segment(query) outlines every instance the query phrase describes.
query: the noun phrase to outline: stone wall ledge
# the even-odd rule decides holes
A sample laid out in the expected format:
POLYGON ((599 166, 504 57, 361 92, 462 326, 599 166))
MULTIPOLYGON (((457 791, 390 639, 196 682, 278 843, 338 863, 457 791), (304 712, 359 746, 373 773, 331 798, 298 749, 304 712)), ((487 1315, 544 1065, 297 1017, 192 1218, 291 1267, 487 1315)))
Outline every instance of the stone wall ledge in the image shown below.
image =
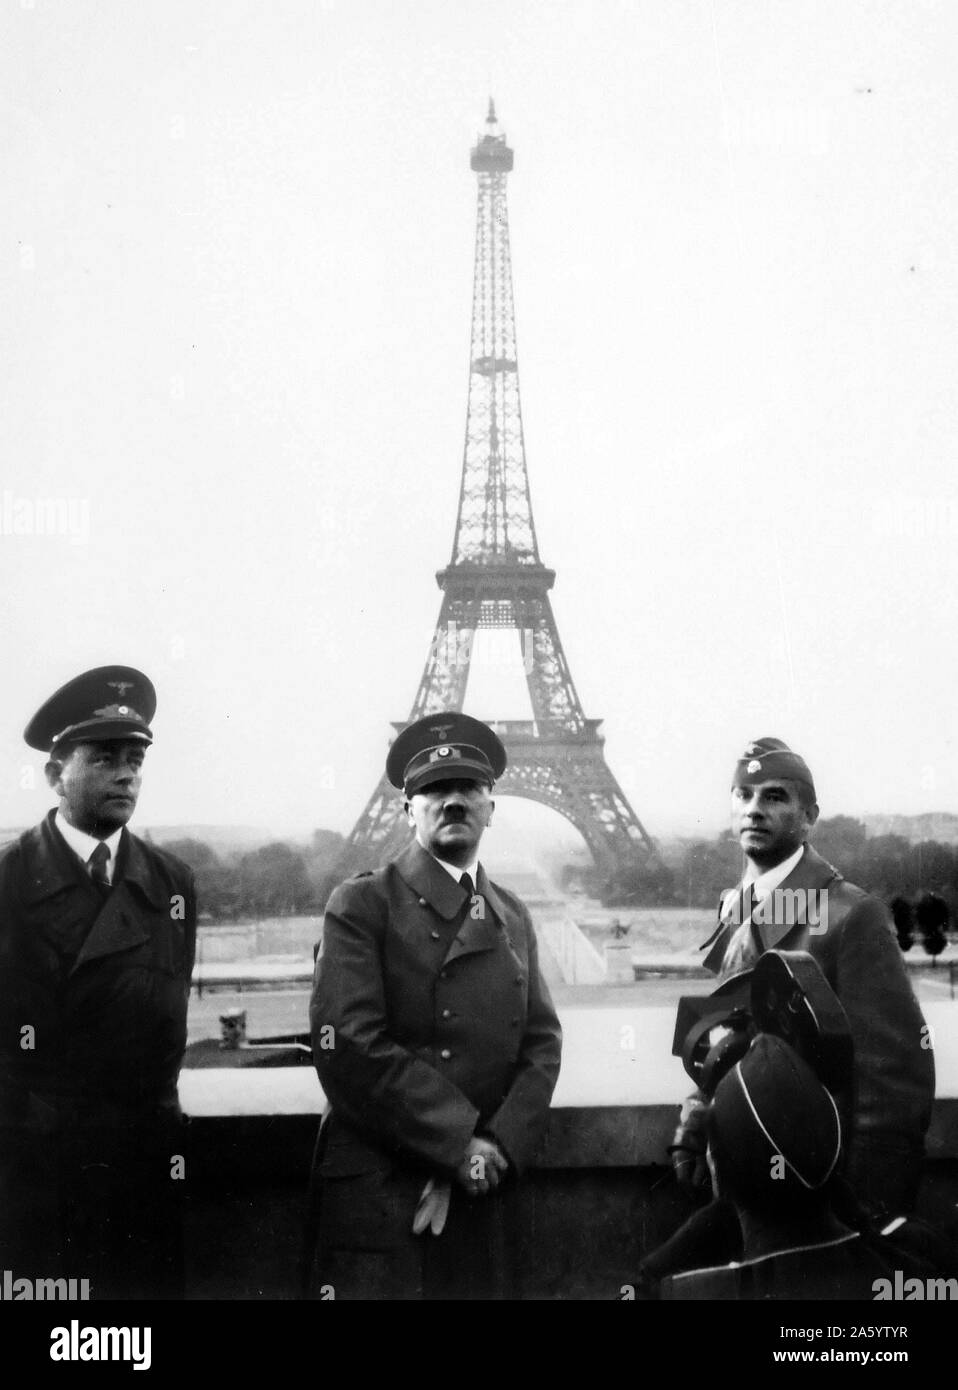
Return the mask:
MULTIPOLYGON (((538 1166, 545 1168, 607 1168, 667 1162, 666 1150, 675 1127, 678 1105, 692 1087, 679 1060, 671 1055, 675 1008, 568 1006, 559 1010, 564 1032, 563 1065, 538 1166)), ((312 1142, 326 1101, 312 1067, 298 1067, 185 1069, 180 1078, 180 1098, 197 1131, 231 1127, 251 1138, 286 1133, 297 1148, 312 1142)), ((929 1158, 958 1158, 958 1020, 952 1003, 925 1004, 924 1013, 936 1045, 937 1095, 928 1142, 929 1158)))

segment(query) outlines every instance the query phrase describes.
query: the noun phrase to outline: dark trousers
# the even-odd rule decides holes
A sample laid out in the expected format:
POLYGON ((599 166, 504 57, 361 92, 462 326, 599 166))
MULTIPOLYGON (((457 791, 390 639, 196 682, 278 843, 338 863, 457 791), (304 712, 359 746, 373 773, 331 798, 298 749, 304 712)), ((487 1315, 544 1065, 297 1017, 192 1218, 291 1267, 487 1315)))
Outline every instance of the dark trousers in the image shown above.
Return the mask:
POLYGON ((179 1299, 184 1293, 183 1214, 187 1178, 176 1177, 182 1165, 186 1172, 185 1129, 179 1117, 131 1118, 126 1125, 75 1121, 45 1134, 4 1128, 0 1161, 0 1263, 17 1277, 88 1280, 91 1299, 179 1299))
POLYGON ((321 1177, 313 1183, 307 1241, 316 1243, 306 1256, 305 1296, 315 1299, 390 1301, 498 1300, 519 1297, 516 1284, 516 1247, 518 1184, 507 1179, 495 1193, 473 1199, 454 1184, 445 1226, 440 1235, 412 1233, 412 1221, 426 1176, 396 1169, 338 1177, 321 1177))

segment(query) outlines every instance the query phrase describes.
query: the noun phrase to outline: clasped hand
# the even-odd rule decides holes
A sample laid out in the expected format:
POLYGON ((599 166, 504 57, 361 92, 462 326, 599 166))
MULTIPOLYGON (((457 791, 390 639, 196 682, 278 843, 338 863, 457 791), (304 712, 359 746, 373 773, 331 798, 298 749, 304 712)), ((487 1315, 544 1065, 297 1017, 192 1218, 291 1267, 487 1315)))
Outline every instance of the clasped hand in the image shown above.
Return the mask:
POLYGON ((455 1173, 456 1180, 471 1197, 486 1195, 497 1188, 509 1165, 508 1160, 494 1141, 476 1136, 469 1141, 466 1152, 455 1173))

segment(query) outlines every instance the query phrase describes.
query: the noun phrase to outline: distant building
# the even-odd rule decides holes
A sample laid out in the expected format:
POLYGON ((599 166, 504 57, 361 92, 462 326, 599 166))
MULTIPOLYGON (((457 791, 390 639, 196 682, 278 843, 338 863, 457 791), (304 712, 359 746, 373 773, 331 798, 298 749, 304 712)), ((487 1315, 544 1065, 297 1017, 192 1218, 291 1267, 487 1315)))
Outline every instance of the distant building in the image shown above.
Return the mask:
POLYGON ((950 845, 958 845, 958 814, 942 812, 929 812, 917 815, 877 814, 857 817, 865 826, 869 837, 892 834, 905 838, 913 845, 927 840, 950 845))

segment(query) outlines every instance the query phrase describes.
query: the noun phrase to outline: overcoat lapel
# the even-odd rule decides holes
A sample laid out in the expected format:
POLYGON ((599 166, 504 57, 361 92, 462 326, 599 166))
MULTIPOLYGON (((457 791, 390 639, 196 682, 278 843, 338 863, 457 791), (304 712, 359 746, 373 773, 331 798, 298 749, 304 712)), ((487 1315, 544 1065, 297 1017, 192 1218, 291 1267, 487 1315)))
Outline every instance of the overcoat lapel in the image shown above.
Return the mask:
MULTIPOLYGON (((841 874, 807 843, 801 859, 779 888, 783 890, 821 891, 830 883, 840 880, 841 874)), ((790 939, 800 937, 807 929, 807 923, 799 922, 790 924, 786 921, 766 923, 761 920, 761 910, 755 924, 763 950, 789 947, 790 939)), ((714 974, 720 971, 729 942, 738 924, 720 918, 719 930, 701 949, 712 946, 703 962, 704 967, 714 974)))
POLYGON ((148 927, 141 919, 143 914, 137 914, 129 886, 123 881, 114 886, 94 922, 70 971, 71 976, 90 961, 138 946, 148 941, 151 935, 148 927))
POLYGON ((24 895, 27 902, 34 905, 50 898, 50 916, 55 917, 58 911, 55 898, 64 891, 81 889, 89 894, 94 919, 72 967, 71 974, 87 962, 141 945, 151 938, 150 913, 144 910, 144 902, 158 912, 170 907, 167 897, 137 837, 124 829, 118 852, 117 878, 112 889, 100 905, 99 891, 84 872, 76 857, 60 836, 55 826, 54 811, 26 838, 24 895))
POLYGON ((430 854, 415 841, 396 860, 396 867, 403 880, 445 920, 450 922, 461 912, 465 901, 464 891, 430 854))
POLYGON ((432 856, 415 841, 396 859, 396 867, 402 879, 446 921, 450 922, 463 914, 463 919, 455 936, 450 943, 443 964, 448 963, 466 954, 496 949, 498 942, 498 922, 505 920, 505 908, 480 865, 477 877, 476 900, 468 901, 463 890, 432 856))
POLYGON ((80 885, 88 891, 92 902, 97 901, 98 892, 80 865, 77 858, 57 831, 54 822, 55 811, 52 811, 39 826, 32 828, 23 838, 25 876, 23 888, 24 901, 29 905, 35 905, 68 889, 74 890, 80 885))
POLYGON ((477 873, 476 894, 470 902, 464 919, 443 963, 447 963, 465 955, 495 949, 499 946, 499 923, 503 909, 501 901, 489 881, 481 864, 477 873))
POLYGON ((144 912, 143 899, 155 910, 171 906, 154 874, 137 838, 124 829, 118 852, 117 878, 87 936, 70 972, 74 973, 88 962, 141 945, 151 939, 151 918, 144 912))
MULTIPOLYGON (((841 880, 842 875, 807 843, 802 858, 778 889, 792 893, 797 890, 805 894, 822 891, 830 883, 841 880)), ((760 920, 757 924, 764 949, 789 948, 796 938, 802 937, 808 930, 809 917, 806 910, 809 898, 805 897, 806 909, 804 920, 790 923, 786 920, 767 923, 760 920)))

